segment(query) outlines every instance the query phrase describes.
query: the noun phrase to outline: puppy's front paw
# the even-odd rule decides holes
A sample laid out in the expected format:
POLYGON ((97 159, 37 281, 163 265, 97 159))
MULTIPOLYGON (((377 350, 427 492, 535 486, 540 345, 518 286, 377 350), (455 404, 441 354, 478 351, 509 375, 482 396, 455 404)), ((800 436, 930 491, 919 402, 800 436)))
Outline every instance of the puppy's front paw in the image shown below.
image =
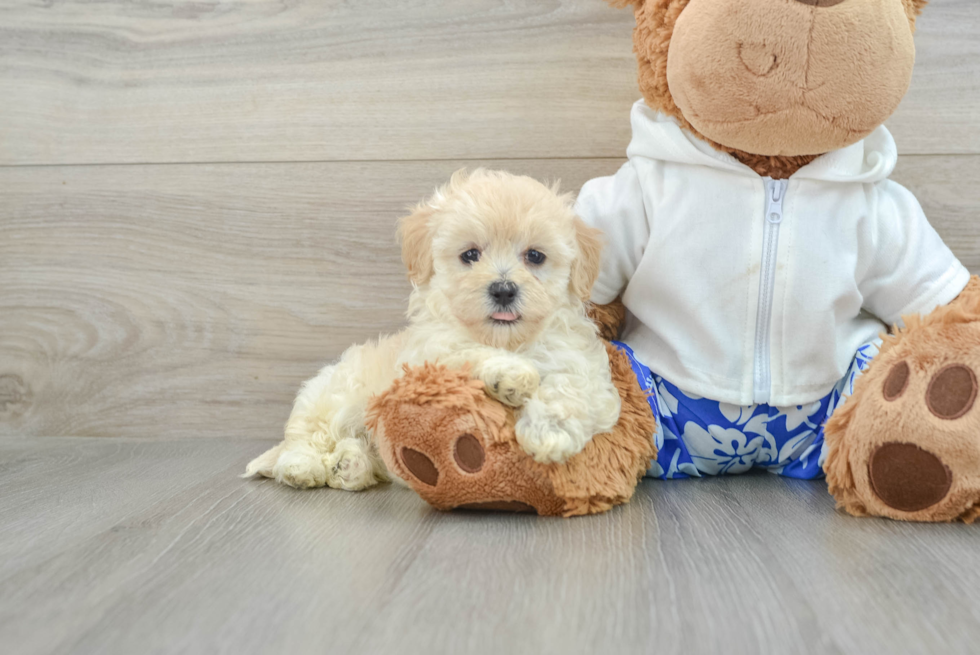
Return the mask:
POLYGON ((355 491, 361 490, 374 485, 377 481, 374 464, 365 444, 360 439, 345 439, 340 441, 332 452, 324 457, 327 470, 326 484, 333 488, 355 491))
POLYGON ((523 416, 517 423, 515 427, 516 438, 520 446, 539 463, 562 463, 572 456, 580 452, 583 446, 578 443, 570 434, 555 423, 548 421, 539 421, 523 416))
POLYGON ((513 407, 520 407, 538 388, 540 380, 539 374, 533 365, 517 356, 500 356, 487 359, 481 367, 479 377, 484 383, 488 394, 504 404, 513 407))

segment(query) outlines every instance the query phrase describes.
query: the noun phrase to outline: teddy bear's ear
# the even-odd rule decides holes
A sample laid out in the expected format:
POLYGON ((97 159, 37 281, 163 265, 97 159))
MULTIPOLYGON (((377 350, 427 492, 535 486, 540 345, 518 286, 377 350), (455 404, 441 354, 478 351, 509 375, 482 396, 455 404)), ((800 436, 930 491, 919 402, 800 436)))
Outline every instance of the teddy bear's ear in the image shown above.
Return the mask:
POLYGON ((914 31, 917 16, 921 14, 924 8, 928 3, 929 0, 903 0, 904 5, 910 22, 914 31))
POLYGON ((589 226, 577 216, 574 221, 578 251, 578 255, 572 265, 570 284, 571 291, 578 297, 584 301, 588 300, 593 286, 599 274, 601 257, 603 246, 602 231, 589 226))

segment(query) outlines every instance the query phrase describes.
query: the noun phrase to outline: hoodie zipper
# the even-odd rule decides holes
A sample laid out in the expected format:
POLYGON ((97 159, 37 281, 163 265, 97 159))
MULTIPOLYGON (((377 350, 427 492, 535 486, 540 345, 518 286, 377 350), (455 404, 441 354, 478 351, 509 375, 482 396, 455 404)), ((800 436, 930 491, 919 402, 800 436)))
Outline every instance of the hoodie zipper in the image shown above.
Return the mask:
POLYGON ((779 229, 783 219, 783 208, 785 195, 788 184, 786 180, 776 180, 766 177, 765 179, 767 201, 765 214, 758 308, 756 325, 753 386, 753 399, 756 404, 765 404, 769 402, 771 386, 771 332, 772 312, 778 245, 779 229))

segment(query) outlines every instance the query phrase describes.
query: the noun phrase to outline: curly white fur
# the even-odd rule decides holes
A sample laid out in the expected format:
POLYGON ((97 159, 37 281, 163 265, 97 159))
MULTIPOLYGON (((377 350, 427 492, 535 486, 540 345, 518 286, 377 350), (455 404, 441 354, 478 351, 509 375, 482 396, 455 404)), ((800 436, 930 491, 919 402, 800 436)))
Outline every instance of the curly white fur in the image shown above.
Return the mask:
POLYGON ((324 485, 356 491, 389 479, 363 420, 368 399, 386 389, 406 365, 439 362, 455 368, 468 364, 492 396, 518 410, 517 437, 521 446, 539 462, 560 462, 581 451, 593 435, 611 430, 619 418, 620 397, 612 382, 606 352, 583 306, 598 272, 601 244, 597 231, 586 226, 570 209, 570 200, 530 178, 479 169, 471 174, 460 173, 400 223, 403 254, 414 288, 409 301, 409 327, 397 334, 347 349, 338 362, 327 366, 300 388, 282 442, 248 464, 245 476, 262 475, 299 489, 324 485), (517 293, 512 305, 503 308, 488 293, 491 284, 500 281, 514 283, 517 293), (477 260, 467 262, 461 255, 476 250, 477 260), (545 255, 539 264, 530 251, 545 255))

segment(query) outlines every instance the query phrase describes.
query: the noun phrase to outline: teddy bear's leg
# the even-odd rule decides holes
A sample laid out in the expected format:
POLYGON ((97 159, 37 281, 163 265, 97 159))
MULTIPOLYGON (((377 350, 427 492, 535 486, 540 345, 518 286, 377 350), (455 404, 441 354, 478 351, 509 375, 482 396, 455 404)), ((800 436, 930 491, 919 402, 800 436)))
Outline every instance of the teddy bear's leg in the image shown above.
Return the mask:
POLYGON ((374 433, 379 451, 388 469, 437 509, 454 508, 535 512, 542 515, 574 515, 598 513, 629 500, 638 481, 657 453, 652 438, 656 422, 646 396, 637 381, 627 358, 611 345, 607 345, 611 377, 622 398, 619 420, 612 431, 594 435, 581 452, 564 463, 539 464, 521 448, 516 438, 514 410, 487 395, 481 380, 470 379, 468 372, 432 364, 408 369, 389 389, 372 400, 367 413, 367 424, 374 433))
POLYGON ((455 508, 529 512, 559 514, 565 505, 555 494, 548 479, 521 461, 529 459, 514 442, 512 410, 486 395, 481 381, 470 379, 466 372, 428 364, 409 371, 373 402, 368 412, 368 424, 374 432, 380 454, 389 470, 436 508, 446 510, 455 508))
POLYGON ((591 303, 587 304, 587 312, 592 321, 597 325, 601 337, 608 341, 613 341, 617 339, 626 315, 626 308, 619 296, 614 301, 605 305, 599 305, 591 303))
POLYGON ((980 292, 974 298, 973 287, 980 288, 975 278, 963 301, 938 309, 925 318, 909 317, 907 327, 887 339, 864 376, 856 382, 853 396, 836 412, 826 426, 827 458, 824 465, 830 490, 844 509, 855 515, 875 515, 910 521, 949 521, 959 519, 969 522, 980 516, 980 402, 978 396, 980 373, 980 292))

